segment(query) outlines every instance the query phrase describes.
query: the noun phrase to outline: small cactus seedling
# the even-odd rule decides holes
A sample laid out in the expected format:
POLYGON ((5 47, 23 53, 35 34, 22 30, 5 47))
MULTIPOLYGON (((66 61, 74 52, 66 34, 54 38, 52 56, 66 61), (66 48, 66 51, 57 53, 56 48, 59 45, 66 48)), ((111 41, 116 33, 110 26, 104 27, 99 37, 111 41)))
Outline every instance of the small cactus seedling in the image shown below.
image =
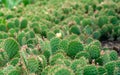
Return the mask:
POLYGON ((67 55, 69 56, 73 58, 74 58, 77 53, 81 51, 83 51, 83 47, 82 43, 81 43, 78 41, 72 41, 68 44, 67 55))
POLYGON ((83 75, 97 75, 98 74, 98 70, 97 70, 96 66, 92 65, 88 65, 84 67, 83 71, 83 75))
POLYGON ((13 39, 13 38, 9 38, 5 40, 4 45, 4 49, 7 53, 10 59, 11 59, 17 54, 20 49, 19 44, 17 43, 18 42, 13 39))

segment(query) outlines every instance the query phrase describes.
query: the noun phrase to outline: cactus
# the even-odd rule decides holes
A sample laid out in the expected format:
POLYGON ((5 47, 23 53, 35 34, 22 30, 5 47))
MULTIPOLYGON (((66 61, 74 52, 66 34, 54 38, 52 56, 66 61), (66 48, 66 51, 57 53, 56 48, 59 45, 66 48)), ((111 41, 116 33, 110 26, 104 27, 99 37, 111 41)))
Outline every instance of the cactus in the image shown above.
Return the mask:
POLYGON ((90 54, 88 52, 84 51, 81 51, 77 53, 75 57, 77 59, 81 58, 82 57, 86 57, 84 58, 88 59, 90 58, 90 54))
POLYGON ((53 54, 57 51, 59 47, 60 39, 58 38, 54 38, 50 40, 50 44, 51 48, 53 54))
POLYGON ((106 73, 106 69, 104 67, 100 66, 98 68, 98 74, 100 75, 104 75, 106 73))
POLYGON ((16 70, 12 70, 12 71, 7 74, 9 75, 21 75, 20 71, 16 70))
POLYGON ((87 44, 90 44, 93 40, 93 38, 89 37, 85 40, 86 45, 87 44))
POLYGON ((78 59, 77 59, 72 62, 70 67, 71 67, 74 72, 76 72, 78 68, 79 67, 83 67, 87 65, 88 64, 88 60, 86 58, 82 57, 78 59))
POLYGON ((10 30, 8 31, 10 36, 14 37, 16 33, 15 29, 11 28, 12 29, 8 29, 10 30))
POLYGON ((93 28, 88 25, 86 26, 85 27, 83 30, 85 34, 91 35, 93 32, 93 28))
POLYGON ((15 58, 13 58, 10 62, 11 65, 16 66, 18 63, 19 62, 19 58, 17 57, 15 58))
POLYGON ((11 59, 17 54, 20 49, 18 42, 16 41, 12 38, 9 38, 5 40, 4 45, 4 49, 7 53, 10 59, 11 59))
POLYGON ((66 37, 68 41, 69 39, 69 41, 72 40, 77 39, 79 37, 75 34, 72 34, 66 37))
POLYGON ((68 49, 66 51, 68 56, 71 56, 69 57, 74 58, 77 53, 81 51, 83 51, 83 47, 82 43, 81 43, 78 41, 71 41, 68 45, 68 49))
POLYGON ((101 37, 101 33, 100 30, 96 30, 98 31, 93 32, 93 38, 95 39, 99 39, 101 37))
POLYGON ((118 54, 115 50, 111 50, 113 51, 110 51, 110 60, 113 61, 118 59, 118 54))
POLYGON ((74 25, 72 27, 71 25, 70 32, 71 33, 73 33, 79 35, 80 33, 80 28, 78 26, 74 25))
POLYGON ((51 50, 45 50, 43 53, 43 54, 46 58, 48 61, 50 57, 52 53, 51 54, 51 50))
POLYGON ((27 58, 27 62, 28 62, 26 66, 27 66, 27 69, 31 72, 29 73, 34 73, 38 71, 39 66, 39 62, 38 58, 37 58, 34 56, 30 56, 27 58))
POLYGON ((5 17, 7 18, 5 19, 10 19, 15 17, 11 14, 7 14, 5 17))
POLYGON ((6 32, 7 30, 6 25, 2 24, 0 24, 0 31, 2 31, 6 32))
POLYGON ((18 68, 11 65, 7 65, 9 66, 4 67, 2 71, 4 74, 5 75, 21 75, 20 71, 21 70, 17 69, 18 68))
POLYGON ((55 66, 56 70, 55 68, 50 75, 75 75, 71 69, 67 67, 63 66, 55 66))
POLYGON ((110 58, 109 54, 105 53, 101 58, 102 58, 103 64, 105 64, 109 62, 110 62, 110 58))
POLYGON ((50 57, 49 62, 51 65, 54 65, 57 60, 60 59, 64 59, 65 57, 62 53, 58 53, 50 57))
POLYGON ((116 68, 117 66, 120 70, 120 60, 117 60, 116 63, 116 68))
POLYGON ((114 18, 113 16, 110 20, 111 23, 115 25, 118 24, 118 18, 114 16, 114 18))
POLYGON ((7 25, 7 27, 8 29, 15 28, 15 26, 14 22, 9 22, 7 25))
POLYGON ((65 65, 68 66, 72 65, 71 64, 71 60, 69 59, 60 59, 63 60, 65 65))
POLYGON ((113 75, 114 73, 115 67, 116 65, 114 61, 110 61, 112 62, 109 62, 104 65, 107 71, 107 74, 109 75, 113 75))
POLYGON ((88 65, 84 67, 83 71, 83 75, 97 75, 98 74, 98 70, 97 70, 96 66, 92 65, 88 65))
POLYGON ((92 22, 90 18, 87 18, 82 20, 82 24, 83 26, 92 25, 92 22))
POLYGON ((14 19, 15 27, 19 27, 20 23, 19 19, 15 19, 15 21, 14 19))
POLYGON ((76 69, 78 70, 74 73, 77 75, 83 75, 83 68, 85 67, 80 67, 80 66, 76 69))
POLYGON ((35 33, 32 31, 30 31, 26 33, 26 39, 33 38, 35 38, 35 33))
POLYGON ((47 32, 47 37, 49 40, 53 38, 54 36, 55 38, 55 33, 51 32, 47 32))
POLYGON ((91 42, 90 45, 95 45, 99 47, 100 49, 101 47, 102 46, 100 41, 99 40, 95 40, 91 42))
POLYGON ((119 68, 115 68, 114 73, 114 75, 120 75, 120 69, 119 68))
POLYGON ((3 33, 2 31, 3 39, 9 38, 8 37, 10 36, 6 33, 3 33))
POLYGON ((21 46, 24 45, 25 40, 24 42, 23 40, 25 37, 25 32, 22 32, 18 34, 17 39, 19 43, 21 46))
POLYGON ((24 18, 21 22, 20 27, 20 29, 26 28, 28 23, 29 22, 25 19, 24 18))
POLYGON ((103 25, 108 23, 108 19, 107 16, 102 16, 98 18, 98 23, 99 27, 102 27, 103 25))
POLYGON ((41 75, 48 75, 49 71, 51 67, 50 66, 46 66, 48 67, 45 67, 41 73, 41 75))
POLYGON ((97 59, 100 55, 100 48, 98 46, 94 45, 90 45, 88 49, 88 51, 90 55, 91 59, 97 59))
POLYGON ((69 41, 68 43, 68 40, 63 40, 61 41, 60 41, 59 45, 59 49, 61 49, 65 51, 66 52, 68 45, 69 41))

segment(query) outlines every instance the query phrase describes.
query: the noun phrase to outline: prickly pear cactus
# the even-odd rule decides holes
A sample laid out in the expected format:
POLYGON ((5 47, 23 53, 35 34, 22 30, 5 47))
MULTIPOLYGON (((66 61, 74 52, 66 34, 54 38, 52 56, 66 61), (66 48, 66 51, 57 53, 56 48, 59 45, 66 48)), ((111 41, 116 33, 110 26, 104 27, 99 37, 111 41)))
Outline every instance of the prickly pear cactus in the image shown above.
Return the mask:
POLYGON ((81 51, 83 51, 83 47, 82 43, 81 43, 78 41, 71 41, 68 45, 67 53, 68 55, 69 56, 73 58, 74 58, 77 53, 81 51))
POLYGON ((97 75, 98 74, 98 70, 97 70, 96 66, 92 65, 87 65, 89 66, 85 66, 83 71, 83 75, 97 75))
POLYGON ((9 38, 5 40, 4 43, 4 49, 7 53, 10 59, 11 59, 19 52, 20 48, 18 43, 15 39, 11 38, 9 38))

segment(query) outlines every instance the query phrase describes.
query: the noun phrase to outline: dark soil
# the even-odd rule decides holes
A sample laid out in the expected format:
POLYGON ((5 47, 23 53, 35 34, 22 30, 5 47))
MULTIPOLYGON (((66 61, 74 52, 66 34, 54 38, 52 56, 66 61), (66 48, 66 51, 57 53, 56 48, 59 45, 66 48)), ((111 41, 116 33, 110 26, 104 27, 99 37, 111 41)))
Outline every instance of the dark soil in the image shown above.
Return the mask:
POLYGON ((118 52, 119 56, 120 56, 120 41, 101 41, 103 48, 109 48, 110 50, 114 50, 118 52))

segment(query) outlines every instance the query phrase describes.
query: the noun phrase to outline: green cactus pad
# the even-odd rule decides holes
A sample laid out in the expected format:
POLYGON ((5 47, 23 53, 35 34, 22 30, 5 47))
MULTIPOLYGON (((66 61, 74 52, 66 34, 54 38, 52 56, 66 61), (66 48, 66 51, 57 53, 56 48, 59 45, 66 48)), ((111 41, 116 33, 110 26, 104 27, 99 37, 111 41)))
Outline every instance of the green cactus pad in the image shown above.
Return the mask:
POLYGON ((114 73, 115 67, 116 65, 114 61, 112 61, 107 63, 106 62, 105 67, 107 71, 107 74, 109 75, 113 75, 114 73))
POLYGON ((25 19, 24 18, 21 22, 20 28, 22 29, 27 27, 28 21, 25 19))
POLYGON ((59 46, 60 40, 59 38, 54 38, 50 40, 50 42, 52 53, 54 53, 58 50, 59 46))
POLYGON ((69 56, 73 58, 74 58, 77 53, 81 51, 83 51, 83 47, 82 43, 81 43, 78 41, 72 41, 68 44, 67 55, 69 56))
POLYGON ((89 66, 85 66, 83 70, 83 75, 97 75, 98 74, 98 70, 97 70, 96 66, 92 65, 87 65, 89 66))
POLYGON ((90 46, 89 45, 88 51, 90 55, 91 59, 97 59, 100 55, 100 48, 98 46, 94 45, 90 46))
POLYGON ((16 40, 15 42, 15 39, 11 38, 10 38, 9 38, 5 40, 4 45, 4 49, 7 53, 10 59, 14 57, 18 52, 20 49, 19 45, 16 40))

